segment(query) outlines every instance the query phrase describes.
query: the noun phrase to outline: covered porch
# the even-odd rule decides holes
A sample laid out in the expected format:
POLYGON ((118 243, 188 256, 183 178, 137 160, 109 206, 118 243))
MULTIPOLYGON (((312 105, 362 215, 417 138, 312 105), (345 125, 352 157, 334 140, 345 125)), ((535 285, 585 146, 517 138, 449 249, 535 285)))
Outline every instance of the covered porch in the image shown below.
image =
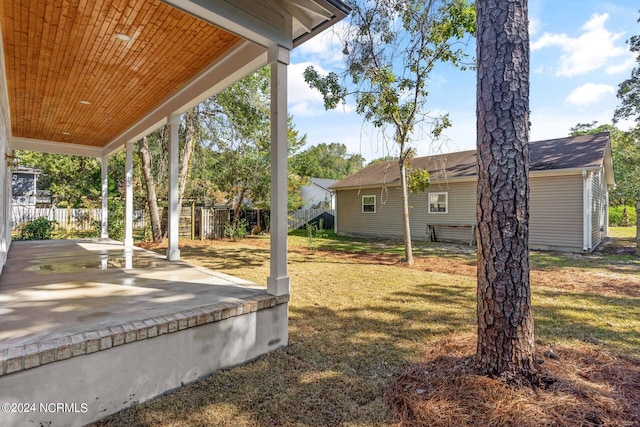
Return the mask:
POLYGON ((30 421, 55 425, 81 425, 226 367, 247 361, 287 344, 287 311, 290 285, 287 267, 287 67, 291 50, 346 16, 350 9, 339 0, 270 0, 229 2, 224 0, 117 0, 105 3, 33 0, 18 2, 0 0, 0 159, 0 219, 0 400, 10 403, 69 403, 63 411, 0 412, 1 425, 22 425, 30 421), (260 286, 180 262, 178 239, 178 155, 180 116, 199 103, 267 64, 271 71, 271 227, 270 274, 260 286), (98 240, 11 242, 11 175, 16 149, 95 157, 102 161, 102 238, 98 240), (165 257, 134 247, 132 231, 133 201, 133 154, 136 141, 164 125, 168 128, 169 187, 168 250, 165 257), (125 237, 123 243, 108 239, 107 160, 120 150, 126 150, 125 237))
POLYGON ((180 262, 170 261, 156 253, 137 248, 128 252, 121 242, 97 239, 84 240, 13 242, 7 264, 0 280, 0 356, 0 402, 35 403, 34 411, 1 413, 2 425, 51 422, 55 425, 84 424, 136 402, 143 401, 220 369, 243 363, 287 344, 287 295, 276 297, 267 293, 264 287, 224 274, 180 262), (71 405, 66 410, 47 412, 39 405, 59 401, 71 405))

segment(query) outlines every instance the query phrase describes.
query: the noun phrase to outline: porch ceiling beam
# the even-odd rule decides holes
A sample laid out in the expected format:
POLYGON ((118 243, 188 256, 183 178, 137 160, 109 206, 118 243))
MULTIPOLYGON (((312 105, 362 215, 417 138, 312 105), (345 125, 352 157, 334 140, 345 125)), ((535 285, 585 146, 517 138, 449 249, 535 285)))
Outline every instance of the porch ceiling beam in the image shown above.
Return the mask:
MULTIPOLYGON (((167 123, 167 117, 173 114, 181 114, 254 71, 267 64, 267 49, 246 41, 242 41, 229 53, 218 60, 158 106, 134 125, 106 145, 102 153, 106 158, 118 151, 129 141, 137 141, 167 123)), ((139 96, 145 96, 142 92, 139 96)))
POLYGON ((67 155, 76 155, 90 157, 103 157, 103 152, 102 148, 98 147, 66 143, 55 141, 49 141, 34 139, 17 137, 13 137, 11 143, 11 148, 16 149, 67 155))
POLYGON ((311 32, 317 24, 312 16, 320 17, 322 22, 330 21, 333 17, 333 14, 328 10, 319 6, 318 4, 312 1, 306 1, 308 2, 301 3, 285 2, 284 7, 297 19, 307 32, 311 32))
POLYGON ((236 0, 232 1, 220 0, 160 0, 225 30, 264 47, 270 47, 273 43, 292 49, 291 28, 291 16, 274 1, 236 0))

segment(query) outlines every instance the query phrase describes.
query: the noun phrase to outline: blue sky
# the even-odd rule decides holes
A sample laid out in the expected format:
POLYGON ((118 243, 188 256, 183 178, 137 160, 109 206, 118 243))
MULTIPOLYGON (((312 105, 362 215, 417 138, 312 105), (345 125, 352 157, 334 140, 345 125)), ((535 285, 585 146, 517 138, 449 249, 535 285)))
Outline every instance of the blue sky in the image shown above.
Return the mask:
MULTIPOLYGON (((628 50, 627 38, 640 33, 640 5, 636 0, 596 1, 529 0, 531 58, 531 86, 530 90, 531 128, 531 141, 566 136, 575 124, 597 121, 601 124, 610 122, 618 102, 616 95, 618 84, 628 77, 636 64, 634 55, 628 50)), ((342 64, 342 47, 329 30, 292 51, 289 69, 289 111, 299 132, 307 135, 309 145, 334 142, 345 143, 349 152, 363 155, 367 161, 387 155, 396 154, 394 145, 384 141, 378 130, 365 123, 349 103, 332 111, 325 111, 321 96, 307 86, 302 77, 303 70, 309 65, 314 65, 320 70, 330 71, 339 69, 342 64)), ((433 142, 425 136, 414 144, 419 155, 475 149, 475 75, 473 71, 460 71, 447 65, 436 68, 431 77, 427 110, 434 114, 448 112, 454 125, 446 131, 444 140, 433 142)), ((632 124, 628 121, 620 123, 619 127, 626 129, 632 124)), ((468 48, 473 52, 475 44, 468 48)))

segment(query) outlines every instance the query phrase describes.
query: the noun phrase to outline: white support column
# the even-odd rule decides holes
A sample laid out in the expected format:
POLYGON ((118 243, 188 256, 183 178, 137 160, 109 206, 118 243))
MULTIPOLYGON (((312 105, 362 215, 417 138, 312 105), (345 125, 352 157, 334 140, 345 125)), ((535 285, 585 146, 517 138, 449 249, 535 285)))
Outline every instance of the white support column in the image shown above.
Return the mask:
POLYGON ((179 114, 173 114, 168 117, 169 131, 169 201, 168 224, 168 241, 167 260, 176 261, 180 259, 180 253, 178 245, 179 233, 179 226, 180 206, 178 206, 178 185, 179 163, 179 141, 178 136, 179 132, 180 118, 179 114))
POLYGON ((102 185, 101 192, 102 201, 101 218, 101 238, 106 239, 109 237, 108 232, 108 157, 102 157, 101 160, 102 174, 101 181, 102 185))
POLYGON ((127 142, 126 145, 125 174, 125 181, 126 185, 125 196, 125 250, 130 252, 133 248, 133 152, 134 142, 127 142))
POLYGON ((290 291, 290 283, 287 267, 287 196, 288 184, 287 157, 288 140, 287 89, 287 68, 289 61, 289 50, 281 46, 275 46, 269 50, 269 61, 271 65, 271 165, 270 238, 270 275, 267 280, 267 292, 274 296, 287 295, 290 291))

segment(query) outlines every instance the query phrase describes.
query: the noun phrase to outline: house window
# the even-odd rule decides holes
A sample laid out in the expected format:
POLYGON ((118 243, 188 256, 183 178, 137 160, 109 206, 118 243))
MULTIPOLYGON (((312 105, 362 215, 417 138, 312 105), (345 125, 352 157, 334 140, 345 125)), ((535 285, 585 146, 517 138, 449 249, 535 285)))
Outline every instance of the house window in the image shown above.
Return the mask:
POLYGON ((374 195, 369 195, 365 196, 362 196, 362 212, 365 213, 375 213, 376 211, 376 196, 374 195))
POLYGON ((428 193, 429 207, 429 213, 448 213, 448 192, 439 192, 437 193, 428 193))

